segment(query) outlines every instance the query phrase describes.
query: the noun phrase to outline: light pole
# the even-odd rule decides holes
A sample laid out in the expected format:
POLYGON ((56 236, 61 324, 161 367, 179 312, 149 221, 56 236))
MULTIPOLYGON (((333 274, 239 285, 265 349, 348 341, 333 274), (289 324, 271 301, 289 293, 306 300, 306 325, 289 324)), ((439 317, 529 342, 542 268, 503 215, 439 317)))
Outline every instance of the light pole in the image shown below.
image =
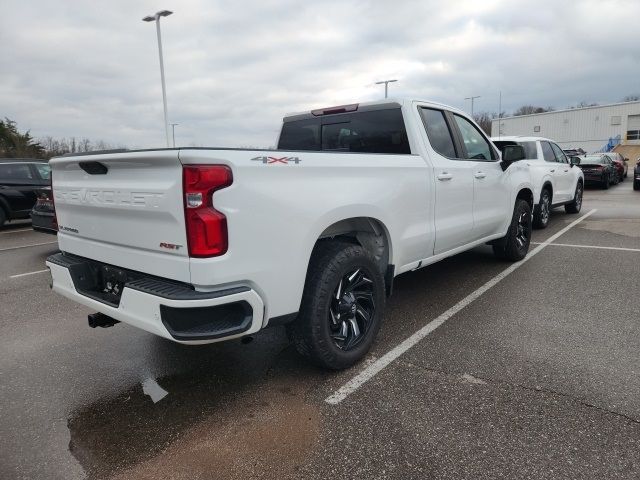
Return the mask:
POLYGON ((164 112, 164 117, 166 140, 167 147, 170 147, 168 117, 167 106, 166 91, 164 71, 160 26, 160 17, 166 17, 172 14, 173 12, 166 10, 162 10, 153 15, 147 16, 143 18, 143 21, 148 22, 156 21, 157 38, 158 42, 159 58, 161 77, 164 112))
POLYGON ((377 84, 384 84, 385 86, 385 98, 388 98, 388 84, 391 83, 399 81, 396 79, 392 79, 390 80, 385 80, 374 83, 377 84))
POLYGON ((177 146, 176 145, 175 142, 175 126, 180 124, 176 123, 171 123, 172 129, 173 147, 177 146))
POLYGON ((471 115, 473 118, 474 110, 474 100, 478 98, 481 98, 481 96, 472 96, 470 97, 466 97, 465 100, 471 100, 471 115))

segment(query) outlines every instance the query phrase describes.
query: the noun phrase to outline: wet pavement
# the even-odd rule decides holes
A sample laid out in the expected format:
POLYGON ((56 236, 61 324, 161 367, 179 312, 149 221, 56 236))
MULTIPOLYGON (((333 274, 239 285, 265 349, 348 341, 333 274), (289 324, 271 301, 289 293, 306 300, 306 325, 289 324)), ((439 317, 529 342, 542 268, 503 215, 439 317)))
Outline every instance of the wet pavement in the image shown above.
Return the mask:
MULTIPOLYGON (((30 231, 25 223, 0 228, 0 479, 74 479, 419 478, 640 478, 640 196, 628 181, 607 191, 587 189, 582 213, 597 210, 454 316, 336 406, 323 401, 357 373, 506 268, 485 246, 398 278, 377 343, 365 362, 345 372, 326 372, 304 363, 287 341, 283 327, 263 331, 247 344, 238 341, 188 348, 121 324, 109 329, 90 329, 86 324, 87 309, 50 292, 44 268, 44 258, 56 250, 55 237, 30 231)), ((579 217, 556 210, 548 229, 534 232, 534 242, 543 242, 579 217)))

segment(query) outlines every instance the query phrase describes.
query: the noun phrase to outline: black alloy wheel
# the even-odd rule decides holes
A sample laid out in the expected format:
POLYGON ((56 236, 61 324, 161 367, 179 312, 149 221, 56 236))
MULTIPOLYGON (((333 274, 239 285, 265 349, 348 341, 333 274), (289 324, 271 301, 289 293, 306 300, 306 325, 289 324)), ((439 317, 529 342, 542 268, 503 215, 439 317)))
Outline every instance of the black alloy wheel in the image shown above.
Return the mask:
POLYGON ((329 325, 335 345, 342 350, 351 350, 355 347, 366 337, 375 314, 375 308, 373 280, 368 277, 361 267, 344 275, 340 280, 334 291, 328 317, 329 325))
POLYGON ((532 225, 532 219, 531 208, 528 202, 519 198, 516 202, 510 226, 505 237, 493 243, 493 250, 495 255, 501 259, 515 262, 523 259, 527 255, 531 241, 532 225))
POLYGON ((534 226, 539 229, 546 228, 549 222, 550 217, 551 205, 551 195, 548 189, 545 188, 542 192, 540 202, 537 211, 534 215, 534 226))
POLYGON ((568 213, 579 213, 582 205, 584 188, 582 183, 579 181, 576 188, 573 201, 570 203, 565 205, 565 211, 568 213))
POLYGON ((384 277, 374 255, 360 245, 341 240, 325 240, 318 243, 311 257, 299 313, 296 320, 287 325, 288 335, 299 353, 321 367, 337 370, 349 367, 364 357, 374 341, 383 319, 386 299, 384 277))

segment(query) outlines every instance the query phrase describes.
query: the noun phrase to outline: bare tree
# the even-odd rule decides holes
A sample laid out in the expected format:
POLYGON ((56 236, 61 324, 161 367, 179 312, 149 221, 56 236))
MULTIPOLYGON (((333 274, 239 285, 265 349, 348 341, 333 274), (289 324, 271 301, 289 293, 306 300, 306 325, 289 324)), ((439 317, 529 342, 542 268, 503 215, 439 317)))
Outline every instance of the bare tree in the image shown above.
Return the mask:
POLYGON ((545 108, 546 107, 539 107, 531 105, 525 105, 518 108, 513 114, 513 116, 518 116, 535 114, 549 112, 554 110, 554 108, 550 106, 545 108))
POLYGON ((625 102, 629 102, 640 101, 640 95, 628 95, 624 97, 622 101, 625 102))

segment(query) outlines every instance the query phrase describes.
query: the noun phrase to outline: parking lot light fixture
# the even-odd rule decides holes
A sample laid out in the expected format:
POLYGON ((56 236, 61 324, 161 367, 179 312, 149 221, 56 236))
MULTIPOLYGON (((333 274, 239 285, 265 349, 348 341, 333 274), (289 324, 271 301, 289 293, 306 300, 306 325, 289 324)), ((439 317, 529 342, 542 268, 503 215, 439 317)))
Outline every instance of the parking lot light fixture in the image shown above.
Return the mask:
POLYGON ((376 85, 383 84, 385 85, 385 98, 388 98, 388 84, 391 83, 399 81, 396 79, 392 79, 390 80, 385 80, 377 82, 376 81, 376 85))
POLYGON ((161 37, 160 22, 160 17, 166 17, 172 14, 173 12, 166 10, 162 10, 153 15, 145 16, 142 20, 146 22, 150 22, 155 21, 156 23, 157 36, 159 56, 162 90, 164 113, 165 132, 166 140, 166 146, 170 148, 170 143, 169 128, 167 107, 166 90, 164 71, 162 47, 161 37))

